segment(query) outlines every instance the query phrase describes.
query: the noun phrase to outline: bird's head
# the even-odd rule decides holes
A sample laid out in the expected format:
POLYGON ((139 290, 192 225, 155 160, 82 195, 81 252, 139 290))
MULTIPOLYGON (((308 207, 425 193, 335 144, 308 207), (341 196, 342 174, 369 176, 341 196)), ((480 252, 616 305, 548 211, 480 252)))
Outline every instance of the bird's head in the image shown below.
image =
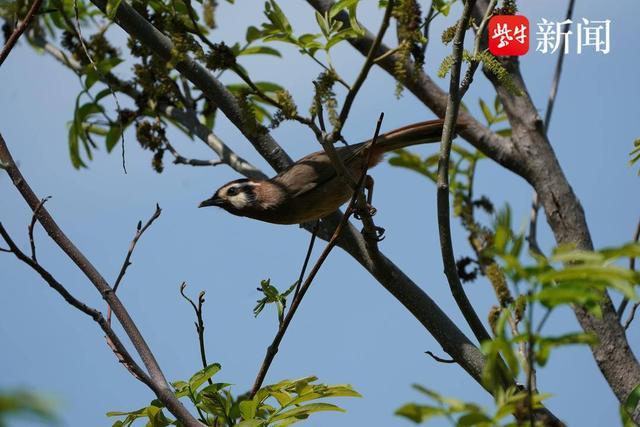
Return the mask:
POLYGON ((215 206, 220 207, 234 214, 241 214, 243 210, 253 208, 257 203, 256 187, 261 183, 250 179, 238 179, 225 184, 216 191, 211 198, 205 200, 200 203, 199 207, 215 206))

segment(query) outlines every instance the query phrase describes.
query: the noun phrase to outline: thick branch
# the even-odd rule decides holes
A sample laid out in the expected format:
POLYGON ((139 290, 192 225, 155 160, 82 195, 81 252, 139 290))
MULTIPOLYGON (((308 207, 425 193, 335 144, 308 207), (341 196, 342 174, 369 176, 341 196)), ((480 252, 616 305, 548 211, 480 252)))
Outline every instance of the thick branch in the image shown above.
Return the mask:
MULTIPOLYGON (((565 51, 566 38, 562 36, 558 50, 558 56, 555 69, 546 109, 544 123, 544 133, 548 136, 549 127, 555 101, 557 94, 565 56, 564 49, 565 51)), ((537 241, 537 219, 539 208, 538 194, 534 190, 532 198, 532 209, 530 221, 528 240, 530 249, 538 254, 542 253, 537 241)), ((569 0, 565 22, 570 21, 572 17, 574 8, 575 0, 569 0)), ((562 25, 561 33, 565 34, 569 31, 570 23, 562 25)))

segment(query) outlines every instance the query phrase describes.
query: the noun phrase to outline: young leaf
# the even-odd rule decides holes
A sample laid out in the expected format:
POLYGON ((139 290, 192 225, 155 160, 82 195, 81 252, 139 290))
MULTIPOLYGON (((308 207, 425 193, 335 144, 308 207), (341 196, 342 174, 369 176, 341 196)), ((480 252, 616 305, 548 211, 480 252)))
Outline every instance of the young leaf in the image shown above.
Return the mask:
POLYGON ((205 382, 215 375, 221 369, 221 365, 217 363, 214 363, 199 371, 191 377, 188 383, 190 388, 194 392, 205 382))

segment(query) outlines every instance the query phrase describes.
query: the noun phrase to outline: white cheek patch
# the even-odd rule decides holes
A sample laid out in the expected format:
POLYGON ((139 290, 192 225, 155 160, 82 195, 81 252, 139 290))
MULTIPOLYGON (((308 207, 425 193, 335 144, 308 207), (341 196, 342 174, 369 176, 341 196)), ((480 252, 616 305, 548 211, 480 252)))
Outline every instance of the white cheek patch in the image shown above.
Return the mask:
POLYGON ((247 195, 243 192, 228 198, 229 203, 235 208, 237 209, 241 209, 247 206, 247 205, 249 201, 247 195))

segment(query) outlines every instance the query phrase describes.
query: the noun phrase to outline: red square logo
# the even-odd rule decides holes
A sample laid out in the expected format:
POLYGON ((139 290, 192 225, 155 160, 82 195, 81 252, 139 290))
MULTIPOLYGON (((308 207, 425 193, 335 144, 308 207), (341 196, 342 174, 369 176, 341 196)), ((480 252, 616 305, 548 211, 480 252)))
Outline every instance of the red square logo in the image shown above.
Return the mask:
POLYGON ((529 36, 530 32, 528 19, 524 16, 520 15, 496 15, 491 18, 488 25, 488 39, 489 51, 496 56, 520 56, 526 54, 529 49, 529 36))

